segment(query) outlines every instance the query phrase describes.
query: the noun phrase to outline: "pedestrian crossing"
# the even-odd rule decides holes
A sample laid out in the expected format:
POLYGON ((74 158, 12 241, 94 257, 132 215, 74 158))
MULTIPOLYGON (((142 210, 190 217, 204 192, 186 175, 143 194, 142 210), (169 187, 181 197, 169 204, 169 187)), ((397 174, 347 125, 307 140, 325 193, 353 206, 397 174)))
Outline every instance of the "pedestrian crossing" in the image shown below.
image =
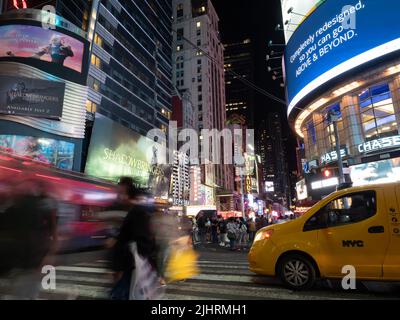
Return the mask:
MULTIPOLYGON (((235 261, 202 259, 198 262, 201 272, 196 276, 187 280, 167 285, 164 300, 282 300, 299 300, 375 299, 378 297, 359 293, 350 293, 325 290, 313 290, 306 292, 296 292, 283 288, 277 280, 255 275, 248 270, 248 263, 244 260, 235 261)), ((107 267, 107 260, 98 260, 85 263, 80 262, 72 265, 61 265, 56 267, 56 290, 46 290, 42 289, 38 298, 40 300, 108 300, 113 283, 112 272, 107 267)), ((7 295, 7 279, 0 281, 0 299, 14 299, 7 295)))

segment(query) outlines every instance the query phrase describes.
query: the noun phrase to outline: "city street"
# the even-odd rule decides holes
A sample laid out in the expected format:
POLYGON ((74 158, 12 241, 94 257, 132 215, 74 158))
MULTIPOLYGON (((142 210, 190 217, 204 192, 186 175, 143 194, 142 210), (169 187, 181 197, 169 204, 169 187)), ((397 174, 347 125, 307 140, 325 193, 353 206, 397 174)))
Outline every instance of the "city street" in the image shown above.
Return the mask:
MULTIPOLYGON (((199 264, 201 268, 201 274, 192 279, 168 285, 164 300, 273 300, 278 299, 297 300, 302 299, 306 300, 365 299, 400 299, 400 286, 398 285, 380 283, 358 284, 358 289, 352 292, 348 292, 335 288, 335 284, 331 283, 332 287, 326 282, 318 284, 313 290, 302 292, 294 292, 283 287, 278 280, 255 275, 248 271, 247 254, 243 252, 230 252, 225 249, 209 245, 199 250, 200 255, 199 264)), ((51 300, 77 300, 108 299, 108 293, 112 284, 112 273, 107 268, 106 251, 95 251, 66 254, 57 256, 56 291, 42 291, 38 299, 51 300)), ((4 286, 7 281, 2 281, 1 292, 3 299, 5 292, 4 286)))

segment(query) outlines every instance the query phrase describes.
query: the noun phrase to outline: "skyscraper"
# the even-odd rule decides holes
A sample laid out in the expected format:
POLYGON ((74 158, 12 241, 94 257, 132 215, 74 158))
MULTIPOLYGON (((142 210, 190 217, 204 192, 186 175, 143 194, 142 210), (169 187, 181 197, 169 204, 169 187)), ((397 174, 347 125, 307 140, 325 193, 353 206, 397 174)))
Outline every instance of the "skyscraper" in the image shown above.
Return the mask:
POLYGON ((252 43, 250 39, 245 39, 241 41, 233 43, 225 44, 224 62, 225 68, 226 100, 226 106, 227 118, 230 119, 239 115, 243 116, 245 118, 245 122, 248 128, 254 128, 254 89, 251 88, 243 83, 240 78, 254 83, 254 59, 252 43))
POLYGON ((285 147, 285 136, 282 129, 282 119, 280 114, 275 112, 276 113, 269 113, 267 119, 262 121, 258 133, 257 153, 260 154, 263 170, 263 180, 266 182, 273 182, 274 192, 278 197, 285 200, 285 202, 289 201, 290 193, 289 173, 287 161, 287 157, 285 147))
MULTIPOLYGON (((198 122, 197 130, 214 129, 221 130, 225 128, 226 119, 225 102, 225 95, 223 46, 220 41, 218 26, 219 18, 210 0, 173 0, 173 82, 179 90, 189 90, 192 101, 197 110, 198 122)), ((203 182, 206 186, 220 190, 233 190, 233 177, 230 173, 232 169, 229 165, 206 165, 202 168, 203 182)))
POLYGON ((143 135, 153 128, 159 128, 166 132, 171 114, 172 73, 171 58, 172 53, 171 48, 171 2, 163 0, 155 0, 149 1, 139 0, 122 2, 101 0, 97 8, 95 5, 91 16, 97 16, 96 24, 89 26, 95 30, 92 35, 93 39, 88 80, 89 91, 88 112, 98 112, 127 127, 143 135))

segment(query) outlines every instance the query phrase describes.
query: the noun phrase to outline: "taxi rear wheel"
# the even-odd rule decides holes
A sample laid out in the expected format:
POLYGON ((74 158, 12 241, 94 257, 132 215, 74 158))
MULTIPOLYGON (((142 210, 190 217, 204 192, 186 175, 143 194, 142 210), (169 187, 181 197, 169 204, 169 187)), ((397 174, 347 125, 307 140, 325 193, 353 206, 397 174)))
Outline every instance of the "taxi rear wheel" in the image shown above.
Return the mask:
POLYGON ((280 278, 286 287, 293 290, 304 290, 309 289, 314 286, 316 279, 316 269, 314 265, 310 259, 300 254, 289 254, 281 259, 281 261, 279 262, 277 270, 280 278))

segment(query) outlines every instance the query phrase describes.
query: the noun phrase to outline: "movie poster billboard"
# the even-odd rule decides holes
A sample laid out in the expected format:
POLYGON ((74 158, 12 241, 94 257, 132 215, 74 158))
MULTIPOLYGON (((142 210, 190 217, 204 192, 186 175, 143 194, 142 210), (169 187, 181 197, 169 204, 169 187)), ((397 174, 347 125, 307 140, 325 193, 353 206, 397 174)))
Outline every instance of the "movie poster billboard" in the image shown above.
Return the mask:
POLYGON ((82 73, 82 67, 84 51, 84 43, 70 36, 50 29, 42 28, 38 26, 12 24, 10 25, 4 25, 0 26, 0 58, 12 57, 36 59, 48 62, 54 65, 73 70, 79 73, 82 73))
POLYGON ((137 185, 140 187, 149 189, 155 196, 168 199, 170 189, 171 167, 167 163, 167 152, 165 148, 159 144, 97 113, 94 126, 86 164, 85 173, 91 176, 116 182, 123 176, 132 177, 137 185))
POLYGON ((65 84, 61 82, 43 80, 28 78, 8 76, 0 76, 0 113, 11 115, 17 115, 49 118, 56 119, 60 119, 62 115, 65 89, 65 84))
POLYGON ((52 165, 60 169, 68 170, 72 170, 73 166, 75 144, 69 142, 58 140, 36 137, 12 135, 0 135, 0 151, 24 157, 47 164, 52 165))

